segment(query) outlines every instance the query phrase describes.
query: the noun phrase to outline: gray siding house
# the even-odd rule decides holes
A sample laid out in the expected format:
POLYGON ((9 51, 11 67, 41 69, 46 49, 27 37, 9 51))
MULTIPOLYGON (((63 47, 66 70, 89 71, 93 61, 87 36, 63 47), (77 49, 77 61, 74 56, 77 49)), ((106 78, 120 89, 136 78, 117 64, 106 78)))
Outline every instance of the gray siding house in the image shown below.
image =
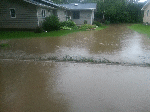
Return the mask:
POLYGON ((146 23, 150 24, 150 0, 144 5, 145 6, 141 9, 145 11, 144 12, 143 22, 146 23))
POLYGON ((87 24, 92 24, 92 23, 94 19, 94 12, 96 9, 96 4, 94 3, 78 3, 65 4, 59 5, 49 1, 50 0, 0 0, 0 28, 13 28, 30 29, 34 29, 38 26, 40 26, 43 20, 47 17, 51 15, 55 15, 59 17, 60 21, 65 21, 69 19, 73 20, 77 25, 84 24, 84 21, 87 21, 87 24))
POLYGON ((96 5, 98 4, 94 3, 72 3, 70 4, 62 4, 61 6, 65 7, 66 9, 63 14, 64 16, 65 14, 66 18, 70 18, 72 20, 78 25, 84 24, 85 20, 87 23, 88 24, 92 24, 94 20, 94 12, 96 9, 96 5))
POLYGON ((45 17, 49 16, 53 14, 55 14, 56 10, 58 6, 58 5, 55 4, 50 2, 47 3, 46 0, 44 3, 44 0, 1 0, 0 3, 0 28, 21 28, 30 29, 34 29, 41 24, 41 23, 45 18, 45 17))

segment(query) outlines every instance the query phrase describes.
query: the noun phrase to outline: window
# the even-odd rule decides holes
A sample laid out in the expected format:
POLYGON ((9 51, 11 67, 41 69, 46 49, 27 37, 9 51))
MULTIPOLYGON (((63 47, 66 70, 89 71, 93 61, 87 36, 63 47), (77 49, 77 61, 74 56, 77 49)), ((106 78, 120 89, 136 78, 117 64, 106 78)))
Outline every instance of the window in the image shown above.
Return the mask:
POLYGON ((42 17, 46 17, 46 10, 42 10, 42 17))
POLYGON ((73 11, 73 19, 79 19, 80 17, 80 12, 78 11, 73 11))
POLYGON ((16 18, 16 16, 15 9, 10 9, 10 12, 11 18, 16 18))
POLYGON ((149 9, 147 12, 147 16, 149 16, 149 9))

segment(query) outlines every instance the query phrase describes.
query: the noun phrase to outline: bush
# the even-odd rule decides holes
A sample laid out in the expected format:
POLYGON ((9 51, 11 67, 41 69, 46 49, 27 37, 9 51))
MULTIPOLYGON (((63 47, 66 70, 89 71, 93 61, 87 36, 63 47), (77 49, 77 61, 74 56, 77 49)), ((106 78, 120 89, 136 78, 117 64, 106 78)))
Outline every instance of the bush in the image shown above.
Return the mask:
POLYGON ((95 25, 99 27, 101 26, 101 23, 97 21, 95 21, 94 20, 93 25, 95 25))
POLYGON ((61 29, 66 30, 71 30, 72 28, 66 26, 62 26, 64 27, 61 27, 61 29))
POLYGON ((103 23, 107 25, 110 24, 110 21, 107 21, 107 20, 103 23))
POLYGON ((60 29, 60 25, 58 17, 57 17, 53 15, 52 16, 46 17, 42 25, 43 29, 46 31, 52 31, 59 30, 60 29))
POLYGON ((87 24, 87 20, 84 20, 84 24, 87 24))
POLYGON ((92 29, 96 28, 96 25, 95 25, 83 24, 85 25, 81 25, 81 29, 84 30, 88 29, 92 29))
POLYGON ((33 31, 36 33, 42 33, 43 32, 43 28, 38 26, 39 27, 35 27, 37 28, 33 31))
POLYGON ((71 28, 76 26, 75 22, 71 21, 73 20, 70 20, 66 21, 60 22, 60 26, 63 27, 65 26, 71 28))

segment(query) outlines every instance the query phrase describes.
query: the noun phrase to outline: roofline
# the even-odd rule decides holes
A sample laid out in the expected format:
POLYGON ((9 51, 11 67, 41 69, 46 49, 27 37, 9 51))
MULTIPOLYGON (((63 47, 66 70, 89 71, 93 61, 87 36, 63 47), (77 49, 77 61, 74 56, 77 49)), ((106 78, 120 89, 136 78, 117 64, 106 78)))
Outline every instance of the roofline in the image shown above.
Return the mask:
MULTIPOLYGON (((92 8, 84 9, 75 9, 67 8, 67 6, 62 6, 67 4, 61 4, 60 7, 64 7, 65 9, 72 10, 96 10, 96 8, 92 8)), ((68 3, 71 4, 96 4, 97 6, 97 3, 68 3)))
POLYGON ((87 9, 74 9, 66 8, 69 10, 97 10, 95 8, 87 9))
POLYGON ((57 8, 47 5, 43 4, 39 2, 28 0, 22 0, 24 1, 31 4, 38 6, 42 6, 48 8, 55 9, 57 8))
POLYGON ((148 1, 143 7, 141 10, 145 10, 150 3, 150 1, 148 1))

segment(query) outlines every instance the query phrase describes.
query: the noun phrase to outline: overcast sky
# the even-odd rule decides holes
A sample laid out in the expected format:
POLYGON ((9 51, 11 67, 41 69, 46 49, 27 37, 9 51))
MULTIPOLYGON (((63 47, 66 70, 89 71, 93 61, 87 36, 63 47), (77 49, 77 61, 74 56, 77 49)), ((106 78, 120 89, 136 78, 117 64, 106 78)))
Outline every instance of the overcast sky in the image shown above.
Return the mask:
POLYGON ((148 0, 146 0, 141 0, 138 2, 144 2, 148 0))

